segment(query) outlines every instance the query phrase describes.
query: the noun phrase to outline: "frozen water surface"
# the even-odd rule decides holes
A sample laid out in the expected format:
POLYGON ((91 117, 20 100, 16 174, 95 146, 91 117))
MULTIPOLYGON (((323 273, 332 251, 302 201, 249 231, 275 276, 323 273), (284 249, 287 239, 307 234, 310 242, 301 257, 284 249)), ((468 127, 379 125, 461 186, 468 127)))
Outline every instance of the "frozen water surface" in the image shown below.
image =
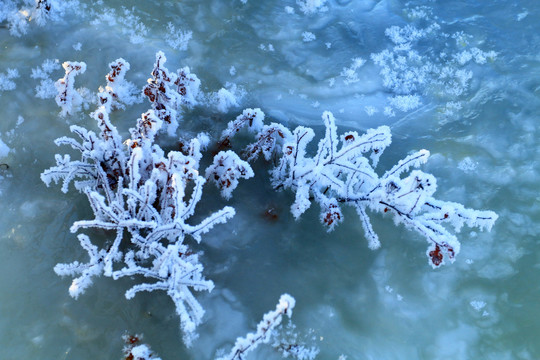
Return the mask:
MULTIPOLYGON (((237 338, 254 331, 263 314, 273 309, 281 294, 288 293, 296 298, 293 320, 299 337, 308 345, 320 348, 319 359, 451 359, 540 359, 540 259, 538 249, 540 230, 540 4, 535 0, 450 1, 346 0, 308 1, 205 0, 129 2, 117 1, 70 1, 40 28, 39 17, 25 18, 34 2, 6 0, 0 6, 0 164, 0 187, 0 346, 3 359, 121 359, 124 333, 144 333, 144 341, 163 359, 211 359, 227 353, 237 338), (247 107, 260 107, 270 119, 292 129, 298 125, 314 127, 318 137, 323 134, 322 111, 333 111, 340 133, 389 125, 394 140, 379 160, 381 174, 413 150, 428 149, 433 155, 422 169, 437 176, 437 199, 459 202, 470 208, 494 210, 500 217, 490 233, 467 228, 458 234, 462 249, 455 262, 433 270, 425 259, 425 240, 382 214, 370 214, 383 247, 371 252, 355 211, 344 209, 345 221, 329 234, 321 224, 315 204, 296 222, 290 212, 294 193, 272 191, 264 162, 254 163, 255 178, 242 181, 229 202, 220 198, 215 188, 208 186, 196 213, 203 217, 228 204, 236 208, 235 218, 211 230, 194 249, 201 251, 205 277, 215 283, 214 291, 195 293, 206 312, 192 347, 185 347, 172 300, 162 292, 142 293, 127 301, 123 295, 135 280, 100 277, 77 301, 68 295, 71 279, 58 277, 53 270, 55 264, 87 260, 87 255, 69 229, 74 221, 93 218, 86 197, 72 189, 64 195, 59 186, 45 187, 39 175, 54 164, 54 154, 68 151, 54 146, 54 139, 69 134, 70 124, 96 128, 89 114, 97 105, 89 103, 73 114, 61 118, 53 83, 65 75, 60 65, 66 61, 85 61, 86 73, 76 76, 75 88, 86 88, 88 100, 104 85, 109 63, 121 57, 132 65, 125 78, 141 90, 150 75, 157 50, 165 52, 169 70, 190 66, 210 100, 185 113, 177 134, 208 132, 215 142, 226 125, 247 107), (218 94, 223 87, 235 98, 220 106, 218 94)), ((123 134, 149 106, 147 99, 111 114, 111 120, 123 134)), ((277 359, 281 356, 267 344, 248 354, 252 359, 277 359)), ((160 141, 169 149, 177 149, 177 140, 163 135, 160 141)), ((93 230, 93 241, 110 238, 109 232, 93 230)))

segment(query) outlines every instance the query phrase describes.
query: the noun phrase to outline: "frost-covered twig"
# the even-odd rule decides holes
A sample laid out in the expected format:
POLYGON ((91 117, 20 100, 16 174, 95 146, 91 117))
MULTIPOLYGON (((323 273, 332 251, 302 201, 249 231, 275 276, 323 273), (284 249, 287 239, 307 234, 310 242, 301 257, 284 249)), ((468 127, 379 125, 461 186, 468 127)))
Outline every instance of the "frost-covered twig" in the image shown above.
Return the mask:
POLYGON ((11 35, 19 37, 27 33, 30 22, 35 22, 38 26, 43 27, 49 20, 58 21, 64 17, 66 10, 74 8, 79 5, 78 0, 3 0, 0 3, 0 24, 6 21, 11 35))
POLYGON ((238 337, 234 346, 231 350, 228 355, 220 357, 216 360, 241 360, 250 352, 254 350, 257 346, 263 343, 269 343, 273 335, 273 331, 282 321, 283 315, 287 315, 290 319, 292 315, 292 311, 295 305, 295 299, 291 296, 287 294, 282 294, 275 310, 269 312, 264 315, 262 321, 257 326, 257 331, 254 333, 249 333, 244 338, 238 337))
POLYGON ((58 80, 55 84, 58 93, 55 99, 57 104, 62 108, 61 115, 63 116, 71 114, 77 111, 83 102, 83 98, 79 92, 74 88, 75 76, 82 74, 86 71, 86 64, 83 62, 72 62, 68 61, 61 64, 65 70, 65 74, 64 78, 58 80))
POLYGON ((177 73, 170 72, 164 65, 167 60, 163 52, 157 52, 152 77, 148 80, 148 84, 144 87, 143 92, 148 98, 157 116, 163 121, 168 133, 173 136, 178 126, 178 112, 182 106, 192 107, 197 104, 197 99, 199 92, 200 81, 195 74, 191 73, 189 67, 180 68, 177 73))
POLYGON ((109 64, 111 71, 106 75, 107 84, 105 88, 99 88, 102 93, 107 92, 111 97, 112 101, 106 102, 106 98, 100 96, 100 104, 110 107, 109 112, 111 109, 118 108, 123 109, 127 105, 139 102, 141 100, 137 95, 137 90, 133 83, 125 80, 125 74, 130 68, 130 64, 125 60, 120 58, 109 64))

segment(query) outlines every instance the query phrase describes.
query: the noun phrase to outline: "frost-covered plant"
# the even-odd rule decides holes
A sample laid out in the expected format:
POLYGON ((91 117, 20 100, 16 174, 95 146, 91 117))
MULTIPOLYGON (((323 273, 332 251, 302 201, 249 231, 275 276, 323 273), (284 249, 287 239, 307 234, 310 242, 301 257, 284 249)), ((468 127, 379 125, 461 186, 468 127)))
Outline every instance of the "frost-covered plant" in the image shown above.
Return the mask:
POLYGON ((311 157, 306 148, 316 135, 311 128, 299 126, 292 133, 279 124, 262 125, 263 113, 258 109, 247 109, 242 116, 230 122, 222 137, 222 142, 230 143, 230 138, 242 127, 251 127, 256 133, 256 142, 249 145, 246 149, 248 159, 253 160, 261 152, 268 161, 273 153, 280 158, 271 173, 272 185, 277 189, 292 189, 297 195, 291 209, 292 214, 297 219, 310 207, 313 200, 321 206, 321 221, 330 231, 343 220, 342 205, 349 205, 355 208, 363 227, 370 249, 380 248, 380 242, 371 224, 367 210, 391 214, 396 222, 416 231, 426 238, 429 244, 427 253, 431 266, 437 267, 448 261, 453 262, 460 248, 460 244, 455 235, 442 224, 449 223, 458 233, 464 224, 490 230, 497 217, 494 212, 468 209, 457 203, 438 200, 433 197, 436 187, 436 178, 419 170, 410 171, 406 177, 402 175, 426 162, 429 156, 428 150, 419 150, 400 161, 380 177, 375 171, 378 160, 384 150, 391 142, 390 129, 386 126, 368 130, 363 136, 352 130, 338 137, 334 116, 329 112, 324 112, 322 117, 326 128, 325 136, 319 142, 317 152, 311 157), (258 121, 250 121, 254 117, 258 121), (371 161, 364 155, 369 155, 371 161))
POLYGON ((239 360, 244 359, 247 354, 255 349, 261 344, 270 342, 277 334, 274 330, 282 323, 283 315, 287 315, 290 319, 292 315, 292 311, 295 305, 295 299, 291 296, 287 294, 283 294, 280 298, 275 310, 266 313, 261 321, 257 326, 257 331, 254 333, 250 333, 243 337, 237 338, 235 344, 231 350, 227 355, 219 357, 217 360, 239 360))
POLYGON ((126 291, 126 298, 131 299, 137 292, 144 291, 164 290, 175 304, 181 323, 185 343, 189 345, 196 335, 195 328, 201 322, 204 311, 191 291, 212 290, 214 284, 202 276, 203 267, 196 253, 190 250, 186 242, 189 237, 200 243, 202 234, 208 231, 215 225, 224 222, 234 215, 234 209, 227 206, 195 224, 188 223, 202 195, 202 188, 205 180, 199 173, 199 162, 202 156, 201 149, 209 142, 208 137, 202 134, 190 141, 185 152, 171 151, 166 154, 154 141, 163 124, 156 110, 152 109, 142 114, 135 128, 130 129, 130 138, 124 140, 109 119, 109 114, 112 97, 109 92, 100 92, 99 97, 102 105, 91 115, 99 127, 98 133, 73 125, 70 130, 81 139, 63 137, 56 140, 56 145, 68 145, 82 154, 79 160, 72 160, 69 155, 56 155, 56 165, 42 173, 41 178, 46 184, 63 182, 62 191, 67 193, 70 182, 74 183, 76 189, 86 194, 95 216, 92 220, 76 221, 71 228, 72 232, 92 228, 109 230, 115 233, 113 242, 97 245, 92 243, 88 235, 79 234, 78 239, 90 258, 86 264, 76 261, 70 264, 58 264, 55 268, 56 274, 76 277, 69 290, 71 295, 76 298, 92 284, 93 277, 101 275, 116 278, 139 276, 145 280, 126 291), (123 267, 114 266, 123 263, 123 267))
MULTIPOLYGON (((86 195, 94 214, 94 219, 76 221, 71 228, 72 233, 87 229, 102 229, 114 233, 113 240, 98 243, 87 234, 78 233, 78 240, 89 256, 89 261, 56 265, 55 273, 75 277, 68 291, 75 299, 88 288, 96 276, 138 278, 142 281, 127 290, 125 296, 129 299, 141 291, 164 290, 175 303, 186 345, 190 344, 196 336, 196 327, 201 323, 204 311, 194 295, 194 291, 211 291, 214 284, 204 278, 198 255, 189 248, 188 238, 200 243, 202 234, 231 218, 235 212, 233 208, 226 207, 193 224, 191 219, 200 200, 206 180, 214 181, 225 198, 230 198, 240 179, 253 177, 253 169, 232 150, 221 150, 205 170, 199 169, 204 149, 210 141, 207 135, 200 134, 183 145, 181 151, 165 152, 156 142, 157 135, 166 126, 169 134, 176 128, 179 106, 191 106, 196 103, 200 81, 185 67, 173 75, 164 67, 165 55, 158 51, 152 75, 143 91, 150 101, 152 108, 141 115, 127 140, 122 137, 109 118, 113 104, 129 104, 130 86, 125 86, 124 74, 130 66, 123 58, 111 63, 111 72, 107 77, 108 84, 98 95, 98 109, 90 115, 97 123, 98 133, 73 124, 70 129, 79 139, 63 137, 56 140, 56 145, 70 145, 81 157, 72 161, 70 155, 56 155, 56 165, 44 171, 40 177, 46 184, 62 182, 62 191, 67 192, 70 184, 86 195)), ((350 205, 357 211, 371 249, 379 248, 380 243, 368 217, 368 210, 390 214, 395 221, 419 232, 430 244, 427 253, 431 265, 436 268, 447 261, 453 262, 461 246, 455 235, 443 225, 450 223, 458 233, 463 225, 490 229, 497 217, 493 212, 467 209, 460 204, 435 199, 436 181, 434 177, 419 170, 408 171, 428 161, 429 151, 421 150, 406 157, 380 177, 374 170, 383 151, 391 142, 390 129, 385 126, 368 130, 361 135, 352 130, 338 137, 334 116, 329 112, 324 112, 325 136, 320 140, 315 154, 310 155, 307 149, 315 134, 313 129, 299 125, 293 132, 279 123, 264 124, 264 113, 259 109, 246 109, 223 130, 219 144, 221 149, 230 147, 232 137, 245 127, 254 134, 256 140, 247 146, 243 154, 251 162, 261 155, 267 160, 274 160, 275 167, 270 172, 273 186, 277 189, 290 189, 296 194, 291 210, 298 219, 315 201, 321 206, 321 221, 330 231, 343 220, 342 205, 350 205)), ((294 306, 294 298, 283 296, 275 312, 268 313, 256 332, 238 340, 230 356, 238 359, 259 343, 268 341, 271 331, 294 306)), ((59 93, 57 101, 65 113, 70 113, 80 101, 73 86, 73 77, 85 70, 85 63, 65 62, 66 76, 56 83, 59 93)), ((292 343, 278 349, 305 349, 292 343)), ((315 357, 316 352, 307 349, 298 353, 315 357)))

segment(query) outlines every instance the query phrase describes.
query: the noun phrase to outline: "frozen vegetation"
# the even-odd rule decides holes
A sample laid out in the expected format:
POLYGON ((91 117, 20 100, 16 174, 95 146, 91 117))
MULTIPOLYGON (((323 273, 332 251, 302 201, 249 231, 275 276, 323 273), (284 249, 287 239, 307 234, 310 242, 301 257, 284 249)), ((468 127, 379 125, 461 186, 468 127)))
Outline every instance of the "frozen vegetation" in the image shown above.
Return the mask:
MULTIPOLYGON (((456 3, 328 0, 159 2, 130 6, 118 1, 7 0, 0 3, 0 37, 6 50, 0 57, 0 102, 6 113, 0 132, 0 193, 4 205, 2 266, 6 271, 0 327, 24 334, 8 352, 9 358, 106 358, 122 356, 126 359, 255 359, 456 358, 535 358, 540 349, 516 328, 523 316, 507 317, 511 309, 532 309, 535 290, 516 290, 512 283, 528 284, 520 268, 537 268, 532 244, 537 237, 538 152, 537 125, 531 115, 539 112, 538 82, 520 72, 539 71, 534 56, 516 45, 513 53, 499 43, 508 40, 483 17, 503 21, 490 7, 455 9, 456 3), (47 307, 31 327, 17 323, 12 314, 37 304, 47 307), (508 331, 516 338, 502 340, 508 331)), ((536 33, 539 8, 529 1, 517 7, 498 0, 495 5, 509 12, 506 27, 536 33)))

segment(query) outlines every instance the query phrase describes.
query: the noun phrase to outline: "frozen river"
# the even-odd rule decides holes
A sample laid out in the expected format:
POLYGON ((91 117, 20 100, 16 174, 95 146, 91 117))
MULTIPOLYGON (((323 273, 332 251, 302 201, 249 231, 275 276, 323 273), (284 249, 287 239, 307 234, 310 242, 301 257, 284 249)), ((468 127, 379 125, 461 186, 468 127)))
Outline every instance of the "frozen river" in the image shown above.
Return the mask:
MULTIPOLYGON (((540 3, 536 0, 447 1, 355 0, 293 0, 71 1, 49 0, 52 17, 39 27, 40 18, 32 13, 33 1, 0 0, 0 181, 0 346, 2 359, 121 359, 124 334, 144 334, 144 341, 163 359, 212 359, 229 351, 236 339, 255 329, 263 314, 273 309, 281 294, 288 293, 297 299, 293 317, 297 342, 319 350, 318 359, 540 359, 540 139, 540 3), (110 119, 124 137, 151 104, 141 95, 159 51, 165 52, 169 71, 188 66, 201 82, 201 96, 196 106, 183 111, 176 137, 161 133, 157 140, 165 150, 178 150, 179 140, 206 131, 214 144, 228 124, 246 108, 260 108, 270 120, 292 129, 300 125, 314 128, 317 140, 324 135, 323 111, 333 112, 339 134, 349 131, 363 132, 384 125, 391 127, 392 143, 380 158, 376 171, 381 175, 410 153, 427 148, 432 156, 420 169, 437 177, 436 199, 460 203, 469 208, 494 211, 499 217, 490 232, 466 226, 456 235, 462 245, 455 261, 433 270, 426 256, 426 240, 416 232, 394 222, 385 212, 368 212, 382 246, 370 251, 360 220, 352 207, 343 207, 344 222, 329 233, 319 221, 319 204, 314 204, 296 221, 290 212, 294 191, 274 192, 267 173, 271 165, 260 159, 253 164, 254 178, 242 181, 230 200, 224 200, 209 182, 195 215, 195 221, 227 205, 236 208, 236 216, 205 234, 200 244, 187 241, 200 255, 204 277, 214 282, 214 290, 194 293, 206 313, 191 347, 185 347, 173 302, 163 291, 143 292, 128 301, 123 295, 138 279, 99 277, 77 300, 69 296, 71 277, 59 277, 54 271, 55 264, 89 260, 70 228, 73 222, 94 217, 86 197, 71 186, 65 195, 58 185, 45 186, 39 175, 55 164, 55 154, 76 153, 53 143, 56 138, 69 135, 71 124, 98 130, 89 114, 96 109, 96 95, 113 61, 121 57, 131 64, 125 78, 136 86, 139 100, 111 113, 110 119), (85 62, 86 71, 74 79, 83 101, 80 109, 62 117, 54 82, 64 76, 64 61, 85 62)), ((96 245, 107 246, 115 239, 109 230, 83 230, 96 245)), ((282 357, 271 345, 260 345, 248 359, 278 359, 282 357)), ((316 152, 316 141, 307 151, 316 152)), ((204 161, 210 163, 211 148, 204 161)))

